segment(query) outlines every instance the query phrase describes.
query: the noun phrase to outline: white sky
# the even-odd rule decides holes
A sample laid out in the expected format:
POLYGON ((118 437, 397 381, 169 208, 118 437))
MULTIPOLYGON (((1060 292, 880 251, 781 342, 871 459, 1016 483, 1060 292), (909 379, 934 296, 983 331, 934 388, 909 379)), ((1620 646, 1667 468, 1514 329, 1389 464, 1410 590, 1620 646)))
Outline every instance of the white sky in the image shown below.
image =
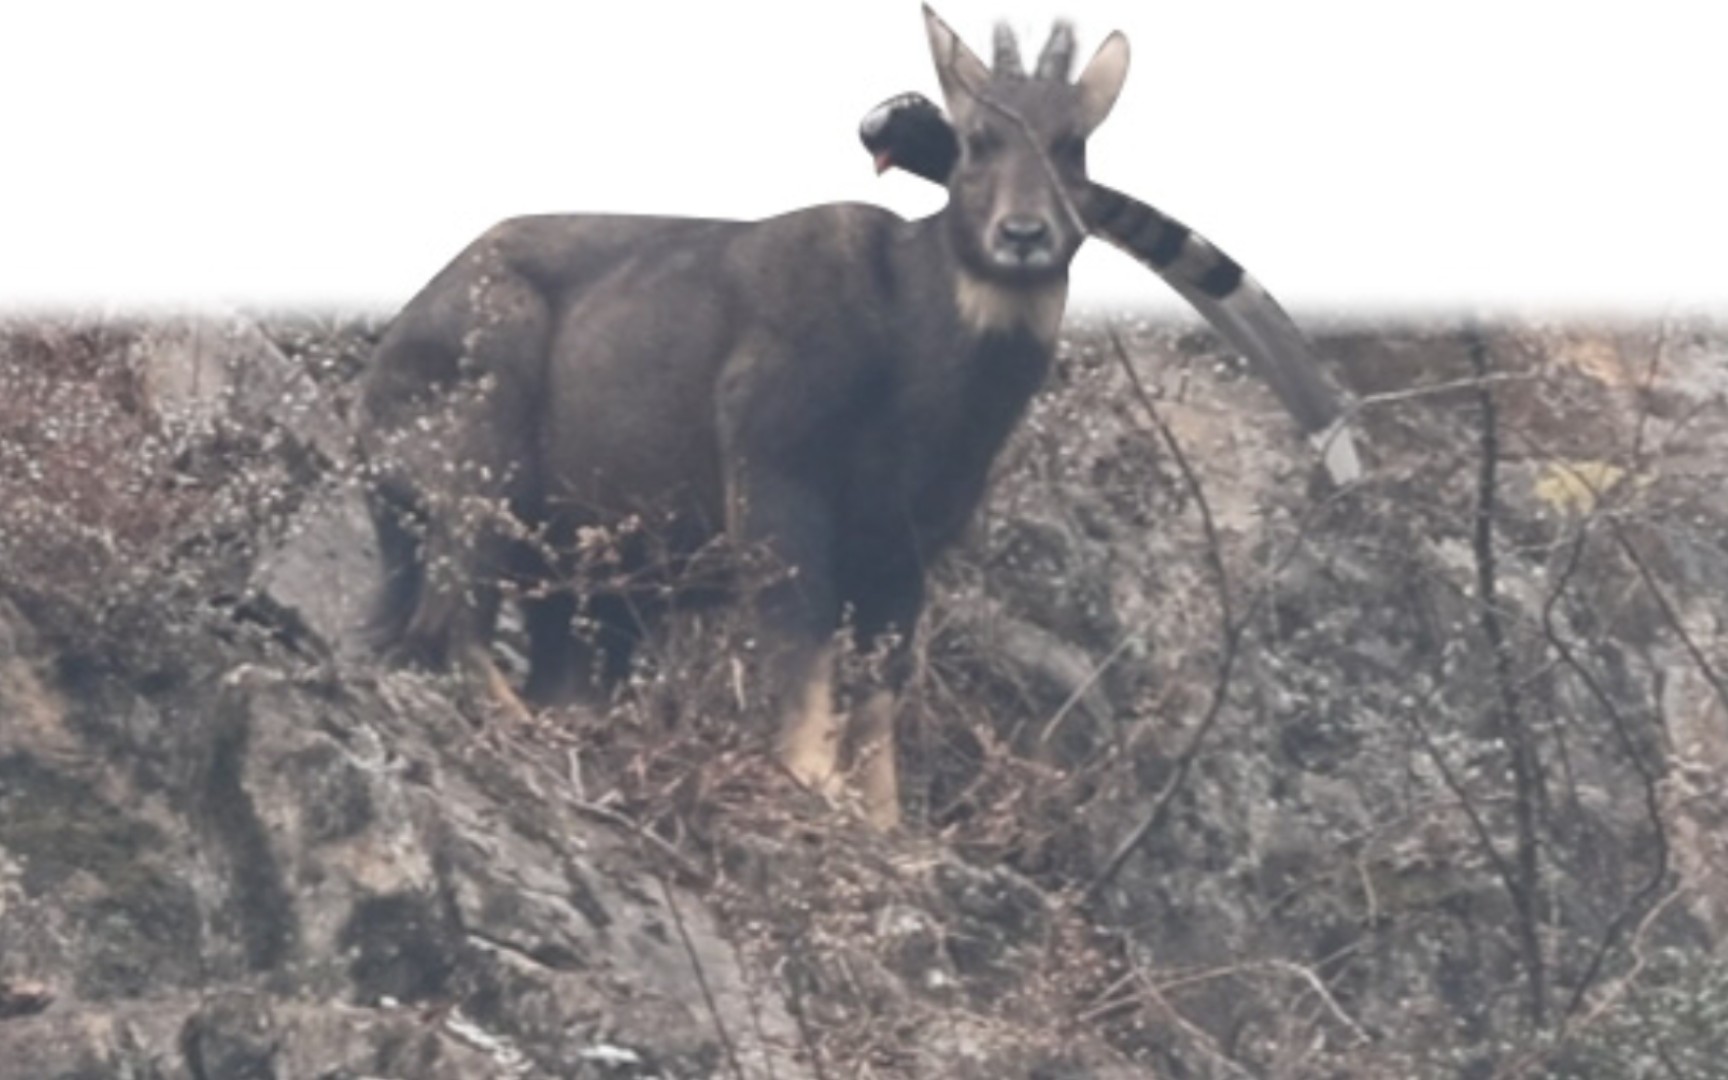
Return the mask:
MULTIPOLYGON (((915 0, 494 3, 462 5, 313 0, 271 4, 151 2, 8 4, 0 17, 0 306, 89 303, 400 304, 474 234, 505 215, 546 211, 626 211, 753 217, 833 199, 876 200, 912 217, 940 206, 940 192, 903 175, 877 180, 855 138, 856 123, 870 105, 903 88, 937 94, 915 0)), ((1111 27, 1134 44, 1134 66, 1117 111, 1091 143, 1092 173, 1180 218, 1230 251, 1291 307, 1369 309, 1499 305, 1661 310, 1667 304, 1720 306, 1728 290, 1728 10, 1702 0, 1599 4, 1520 0, 1427 2, 1220 0, 945 0, 938 9, 982 53, 998 15, 1040 43, 1054 13, 1076 18, 1085 57, 1111 27)), ((1075 264, 1075 296, 1082 302, 1174 302, 1150 275, 1098 244, 1075 264)))

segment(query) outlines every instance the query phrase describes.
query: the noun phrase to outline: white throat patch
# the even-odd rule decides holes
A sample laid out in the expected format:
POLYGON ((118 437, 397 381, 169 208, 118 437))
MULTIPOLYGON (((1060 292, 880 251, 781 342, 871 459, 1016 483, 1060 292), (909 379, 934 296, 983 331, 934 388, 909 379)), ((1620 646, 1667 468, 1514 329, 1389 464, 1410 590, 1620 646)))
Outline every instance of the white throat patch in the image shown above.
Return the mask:
POLYGON ((955 291, 956 303, 962 323, 975 333, 998 332, 1024 328, 1047 347, 1055 342, 1065 308, 1067 289, 1066 280, 1028 288, 1018 288, 985 281, 962 271, 956 275, 955 291))

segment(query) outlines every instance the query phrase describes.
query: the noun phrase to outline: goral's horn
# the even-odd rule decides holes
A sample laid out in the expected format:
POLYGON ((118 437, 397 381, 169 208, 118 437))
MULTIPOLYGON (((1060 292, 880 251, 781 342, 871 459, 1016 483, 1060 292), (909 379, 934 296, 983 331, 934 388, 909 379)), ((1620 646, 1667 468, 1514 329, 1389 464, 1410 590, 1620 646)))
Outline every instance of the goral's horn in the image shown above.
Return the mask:
POLYGON ((1000 22, 995 25, 994 38, 994 52, 992 66, 994 74, 1000 77, 1025 77, 1017 39, 1011 27, 1005 22, 1000 22))
POLYGON ((1059 20, 1054 24, 1049 38, 1038 59, 1035 75, 1038 79, 1068 82, 1074 57, 1075 45, 1073 24, 1065 20, 1059 20))

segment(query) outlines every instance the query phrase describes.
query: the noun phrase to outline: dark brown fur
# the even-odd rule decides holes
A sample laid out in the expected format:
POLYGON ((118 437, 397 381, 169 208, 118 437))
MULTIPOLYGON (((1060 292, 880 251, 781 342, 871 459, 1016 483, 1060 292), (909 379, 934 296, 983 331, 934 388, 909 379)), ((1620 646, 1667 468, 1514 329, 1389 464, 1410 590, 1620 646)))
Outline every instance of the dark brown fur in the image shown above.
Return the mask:
MULTIPOLYGON (((950 544, 981 500, 993 459, 1049 367, 1069 260, 1085 235, 1064 189, 1084 190, 1084 159, 1073 151, 1108 110, 1126 66, 1125 46, 1113 38, 1079 86, 1014 77, 994 79, 928 11, 930 34, 952 110, 973 148, 954 171, 947 210, 910 224, 874 206, 829 204, 754 223, 619 217, 523 218, 484 235, 411 302, 381 342, 363 399, 375 478, 373 506, 386 573, 377 622, 383 644, 413 659, 475 667, 499 682, 484 653, 505 579, 532 586, 573 572, 537 552, 573 549, 582 530, 643 520, 676 564, 723 536, 733 547, 765 552, 786 572, 756 602, 771 695, 782 718, 781 757, 801 780, 826 788, 835 770, 839 727, 828 713, 827 644, 848 612, 862 640, 915 626, 928 561, 950 544), (501 504, 508 514, 473 509, 474 502, 501 504)), ((552 702, 582 692, 596 666, 616 677, 664 581, 590 591, 587 612, 601 627, 595 642, 571 633, 576 600, 562 592, 528 602, 532 698, 552 702)), ((866 799, 877 821, 894 818, 890 711, 873 706, 866 799)), ((646 553, 625 547, 626 564, 646 553)))

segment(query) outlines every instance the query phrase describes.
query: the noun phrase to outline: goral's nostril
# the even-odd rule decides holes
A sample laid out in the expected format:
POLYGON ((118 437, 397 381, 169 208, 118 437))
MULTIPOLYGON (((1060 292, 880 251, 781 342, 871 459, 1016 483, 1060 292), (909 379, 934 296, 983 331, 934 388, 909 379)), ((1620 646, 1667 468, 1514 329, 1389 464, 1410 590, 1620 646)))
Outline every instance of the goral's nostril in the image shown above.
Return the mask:
POLYGON ((1050 231, 1048 223, 1040 217, 1022 215, 1004 218, 997 227, 1002 240, 1020 249, 1030 249, 1046 244, 1050 231))

